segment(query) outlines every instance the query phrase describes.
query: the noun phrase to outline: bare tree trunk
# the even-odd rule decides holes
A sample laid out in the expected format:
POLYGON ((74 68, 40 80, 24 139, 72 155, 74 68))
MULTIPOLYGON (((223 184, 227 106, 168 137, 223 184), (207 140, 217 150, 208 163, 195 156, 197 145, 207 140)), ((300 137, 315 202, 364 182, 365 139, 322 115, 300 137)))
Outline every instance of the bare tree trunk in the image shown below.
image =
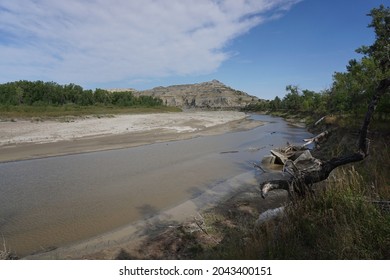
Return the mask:
MULTIPOLYGON (((354 153, 324 161, 317 160, 318 164, 316 168, 306 171, 295 170, 295 172, 289 176, 286 176, 282 179, 267 181, 260 184, 260 188, 262 196, 265 197, 270 190, 277 189, 285 189, 290 193, 297 193, 305 196, 306 190, 311 189, 312 184, 325 180, 334 169, 340 166, 355 162, 361 161, 369 155, 369 139, 367 139, 368 130, 373 114, 380 99, 387 91, 390 87, 390 78, 387 79, 381 80, 370 103, 361 128, 357 151, 354 153)), ((314 141, 319 137, 325 136, 321 134, 311 139, 314 141)))

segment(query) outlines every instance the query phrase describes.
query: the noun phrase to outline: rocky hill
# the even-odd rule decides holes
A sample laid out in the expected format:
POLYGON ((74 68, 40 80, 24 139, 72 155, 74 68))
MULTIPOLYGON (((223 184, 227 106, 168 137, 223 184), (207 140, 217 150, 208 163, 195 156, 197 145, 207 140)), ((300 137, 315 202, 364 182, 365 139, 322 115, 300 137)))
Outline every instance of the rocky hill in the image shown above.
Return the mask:
POLYGON ((241 108, 252 102, 257 102, 258 98, 254 96, 251 96, 243 92, 231 88, 216 80, 211 80, 213 81, 195 84, 176 85, 165 87, 157 87, 150 90, 140 91, 136 91, 134 95, 141 96, 151 96, 159 98, 163 100, 164 104, 183 108, 223 109, 234 109, 241 108))

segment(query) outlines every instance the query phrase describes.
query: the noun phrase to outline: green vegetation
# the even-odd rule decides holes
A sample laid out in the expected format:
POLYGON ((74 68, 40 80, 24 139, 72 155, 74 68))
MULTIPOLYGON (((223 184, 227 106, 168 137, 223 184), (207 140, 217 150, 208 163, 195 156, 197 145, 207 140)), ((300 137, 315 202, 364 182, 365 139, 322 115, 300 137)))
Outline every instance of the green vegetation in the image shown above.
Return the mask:
MULTIPOLYGON (((361 117, 366 112, 369 101, 380 81, 390 76, 390 7, 385 8, 383 5, 378 8, 374 8, 369 15, 373 18, 369 27, 375 28, 376 40, 372 46, 363 46, 356 51, 364 56, 359 60, 350 60, 346 68, 347 72, 335 72, 333 76, 333 83, 330 89, 326 89, 320 92, 315 92, 307 89, 301 90, 297 85, 288 85, 286 88, 287 93, 283 98, 275 97, 274 100, 262 101, 256 104, 249 105, 245 110, 252 111, 260 111, 283 112, 285 113, 294 112, 294 114, 317 116, 329 114, 346 115, 350 115, 354 117, 361 117)), ((390 103, 389 92, 381 101, 377 108, 375 118, 385 120, 390 120, 390 103)))
POLYGON ((29 81, 19 81, 2 84, 0 86, 0 104, 18 106, 16 105, 39 106, 45 105, 58 106, 69 104, 73 104, 81 106, 100 105, 131 106, 144 106, 146 107, 161 106, 163 100, 147 96, 135 97, 132 92, 128 91, 122 92, 110 92, 102 89, 90 90, 84 90, 81 86, 73 84, 65 85, 60 85, 54 82, 49 82, 37 81, 33 82, 29 81))
MULTIPOLYGON (((198 227, 202 229, 195 232, 180 232, 177 238, 171 238, 172 242, 183 242, 174 246, 176 257, 182 252, 187 252, 182 258, 215 259, 390 259, 390 213, 389 204, 385 210, 372 201, 390 201, 390 125, 390 94, 389 89, 376 108, 375 119, 370 128, 370 155, 363 161, 336 169, 328 179, 316 185, 316 194, 295 201, 286 208, 285 215, 265 223, 254 229, 255 222, 261 209, 258 195, 254 195, 255 190, 249 190, 253 195, 239 201, 227 202, 213 210, 203 213, 204 219, 198 227)), ((329 128, 333 128, 329 138, 314 153, 317 158, 329 158, 345 154, 354 149, 359 129, 371 98, 380 82, 390 77, 390 8, 382 6, 371 10, 372 23, 368 26, 375 29, 376 40, 372 46, 361 47, 357 51, 363 55, 362 59, 349 61, 346 72, 334 72, 332 87, 321 92, 300 89, 295 85, 286 86, 287 96, 248 106, 245 110, 256 111, 268 111, 285 116, 293 114, 312 122, 321 116, 328 115, 314 133, 329 128)), ((87 112, 88 108, 95 112, 110 108, 114 110, 127 110, 136 106, 155 108, 161 108, 161 101, 148 98, 135 98, 132 93, 110 93, 103 90, 85 91, 76 85, 60 86, 54 83, 32 82, 22 81, 0 85, 0 109, 3 114, 19 111, 29 116, 29 110, 50 115, 52 111, 70 112, 76 116, 78 111, 87 112)))
MULTIPOLYGON (((218 236, 221 241, 216 245, 202 244, 202 249, 196 258, 229 259, 390 259, 390 181, 390 132, 389 119, 390 107, 389 88, 378 105, 374 120, 370 128, 370 155, 362 161, 336 169, 326 181, 316 184, 316 193, 295 201, 287 207, 284 215, 276 219, 269 221, 254 229, 253 225, 263 209, 249 208, 250 204, 257 205, 248 199, 243 207, 234 202, 227 211, 214 210, 203 215, 207 218, 203 228, 209 228, 209 235, 218 236)), ((382 6, 371 10, 372 22, 369 26, 375 28, 376 40, 372 46, 358 49, 364 56, 360 61, 350 60, 345 73, 335 73, 332 87, 319 93, 308 90, 301 90, 296 86, 286 86, 287 94, 283 99, 279 98, 249 106, 246 110, 265 111, 289 117, 293 115, 311 122, 321 116, 329 115, 316 129, 315 133, 331 128, 332 132, 326 142, 321 144, 314 153, 314 157, 329 159, 355 150, 359 131, 370 100, 380 82, 390 77, 390 8, 382 6)))
POLYGON ((169 111, 178 111, 178 109, 165 107, 161 99, 148 96, 135 96, 131 91, 117 92, 111 92, 102 89, 90 90, 84 90, 81 86, 73 84, 64 85, 60 85, 54 82, 49 82, 37 81, 33 82, 29 81, 19 81, 2 84, 0 84, 0 116, 7 118, 47 117, 91 115, 129 113, 137 113, 169 111))
MULTIPOLYGON (((256 190, 249 190, 239 199, 231 198, 217 207, 202 214, 204 218, 202 227, 207 230, 207 235, 196 233, 186 233, 198 241, 185 245, 198 248, 197 252, 192 254, 190 258, 205 259, 390 259, 390 204, 378 204, 373 202, 390 200, 390 173, 388 169, 390 165, 390 127, 386 127, 385 136, 378 134, 370 136, 372 142, 369 156, 364 161, 336 169, 326 181, 316 184, 316 190, 314 194, 288 204, 284 215, 259 226, 255 227, 256 221, 260 213, 265 212, 264 205, 271 201, 264 200, 255 194, 256 190)), ((356 133, 346 129, 344 120, 339 121, 335 118, 322 126, 329 126, 342 128, 333 132, 325 143, 321 143, 321 148, 315 152, 316 157, 330 158, 345 153, 354 148, 350 141, 356 140, 356 133)))
MULTIPOLYGON (((283 198, 275 195, 273 199, 262 199, 256 189, 247 188, 211 209, 204 211, 196 222, 182 226, 175 230, 166 230, 162 236, 161 254, 155 258, 216 259, 390 259, 390 163, 389 88, 378 105, 374 121, 370 124, 370 155, 362 161, 335 169, 327 180, 315 184, 315 192, 288 204, 283 215, 255 227, 259 214, 275 204, 283 204, 283 198)), ((372 22, 369 27, 374 27, 376 34, 376 41, 371 47, 363 47, 357 50, 365 56, 360 61, 350 60, 345 73, 335 73, 332 88, 319 93, 308 90, 301 90, 296 86, 286 86, 287 94, 282 100, 278 97, 271 101, 260 102, 245 109, 253 111, 266 111, 288 117, 294 116, 312 123, 320 117, 327 115, 323 122, 314 127, 309 127, 315 134, 328 129, 332 131, 327 140, 319 145, 313 154, 316 158, 328 159, 355 152, 359 132, 370 100, 381 81, 390 77, 390 8, 380 7, 371 11, 372 22)), ((156 250, 152 240, 143 245, 142 250, 156 250)), ((126 258, 132 258, 129 254, 126 258)))
MULTIPOLYGON (((378 146, 385 141, 377 143, 371 155, 367 160, 352 166, 337 169, 329 179, 317 185, 318 189, 315 196, 299 200, 287 208, 286 215, 279 220, 269 222, 251 235, 252 242, 258 245, 255 250, 247 250, 245 256, 239 256, 247 258, 284 259, 390 259, 390 215, 389 208, 385 211, 370 201, 385 200, 390 200, 389 186, 390 182, 390 175, 387 170, 390 165, 389 154, 389 147, 378 146)), ((349 149, 342 143, 336 148, 341 149, 349 149)), ((333 135, 335 141, 341 134, 333 135)))

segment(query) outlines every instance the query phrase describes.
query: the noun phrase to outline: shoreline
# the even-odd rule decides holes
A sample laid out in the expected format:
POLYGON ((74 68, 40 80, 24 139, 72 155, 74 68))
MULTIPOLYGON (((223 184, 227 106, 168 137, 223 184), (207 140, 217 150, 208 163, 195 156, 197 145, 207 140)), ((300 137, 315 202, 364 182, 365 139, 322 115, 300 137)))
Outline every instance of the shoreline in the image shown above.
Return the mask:
POLYGON ((215 207, 220 201, 227 200, 243 189, 248 189, 248 185, 254 188, 257 182, 255 171, 243 173, 219 183, 197 197, 179 203, 175 206, 164 210, 149 218, 140 220, 91 238, 83 240, 45 252, 39 252, 23 257, 23 259, 30 260, 73 259, 115 259, 118 254, 121 250, 137 251, 148 238, 155 235, 159 235, 165 229, 175 229, 178 225, 190 222, 203 211, 215 207))
MULTIPOLYGON (((148 145, 161 142, 177 141, 211 135, 215 135, 253 129, 264 124, 263 122, 252 120, 245 113, 229 112, 214 112, 207 117, 215 115, 219 116, 219 122, 201 124, 198 118, 184 124, 192 129, 183 132, 180 128, 175 131, 161 128, 147 129, 140 131, 109 135, 84 136, 77 139, 62 141, 55 141, 47 143, 22 143, 0 146, 0 163, 41 158, 119 149, 148 145), (233 114, 233 118, 226 117, 225 114, 233 114)), ((207 197, 211 193, 207 193, 196 201, 192 200, 184 201, 173 207, 162 211, 152 218, 145 220, 140 220, 122 228, 116 229, 90 239, 77 241, 68 245, 59 247, 49 252, 43 252, 25 256, 24 259, 63 259, 100 258, 105 259, 114 257, 119 243, 127 248, 138 245, 146 238, 150 237, 150 226, 164 219, 168 222, 181 223, 189 219, 205 208, 210 206, 210 202, 207 197), (201 202, 201 198, 206 201, 201 202), (139 234, 140 230, 143 234, 139 234)), ((234 189, 228 188, 224 193, 220 193, 218 197, 214 197, 213 206, 224 196, 228 196, 234 189)), ((184 114, 193 117, 193 113, 183 113, 174 115, 181 118, 184 114)), ((178 122, 175 127, 180 127, 178 122)), ((111 121, 116 119, 110 117, 111 121)), ((204 113, 195 113, 200 115, 204 113)))
POLYGON ((10 122, 0 122, 0 129, 3 133, 0 139, 0 163, 67 155, 128 148, 163 142, 177 141, 199 137, 252 129, 264 124, 258 121, 249 120, 246 113, 226 111, 218 112, 190 112, 155 114, 131 115, 119 116, 103 118, 79 119, 72 123, 65 123, 53 121, 48 121, 41 123, 32 123, 28 121, 10 122), (100 128, 95 127, 100 124, 100 128), (60 135, 61 131, 65 134, 60 135))

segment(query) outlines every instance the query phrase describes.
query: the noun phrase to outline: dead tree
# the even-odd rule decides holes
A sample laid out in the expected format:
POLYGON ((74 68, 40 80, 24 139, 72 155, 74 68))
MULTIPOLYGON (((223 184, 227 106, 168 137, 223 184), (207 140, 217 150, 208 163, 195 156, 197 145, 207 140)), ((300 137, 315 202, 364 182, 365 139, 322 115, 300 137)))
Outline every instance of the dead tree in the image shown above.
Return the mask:
POLYGON ((351 154, 346 155, 334 158, 324 161, 315 158, 315 163, 310 168, 302 170, 293 165, 288 169, 288 172, 280 172, 275 179, 261 183, 260 185, 260 189, 262 197, 265 198, 268 192, 275 189, 284 189, 288 191, 291 196, 297 194, 304 196, 308 191, 312 190, 312 185, 328 178, 329 174, 337 167, 351 163, 361 161, 369 155, 369 139, 367 139, 368 129, 373 115, 380 98, 390 89, 390 78, 387 78, 380 81, 368 107, 360 132, 357 151, 351 154))

